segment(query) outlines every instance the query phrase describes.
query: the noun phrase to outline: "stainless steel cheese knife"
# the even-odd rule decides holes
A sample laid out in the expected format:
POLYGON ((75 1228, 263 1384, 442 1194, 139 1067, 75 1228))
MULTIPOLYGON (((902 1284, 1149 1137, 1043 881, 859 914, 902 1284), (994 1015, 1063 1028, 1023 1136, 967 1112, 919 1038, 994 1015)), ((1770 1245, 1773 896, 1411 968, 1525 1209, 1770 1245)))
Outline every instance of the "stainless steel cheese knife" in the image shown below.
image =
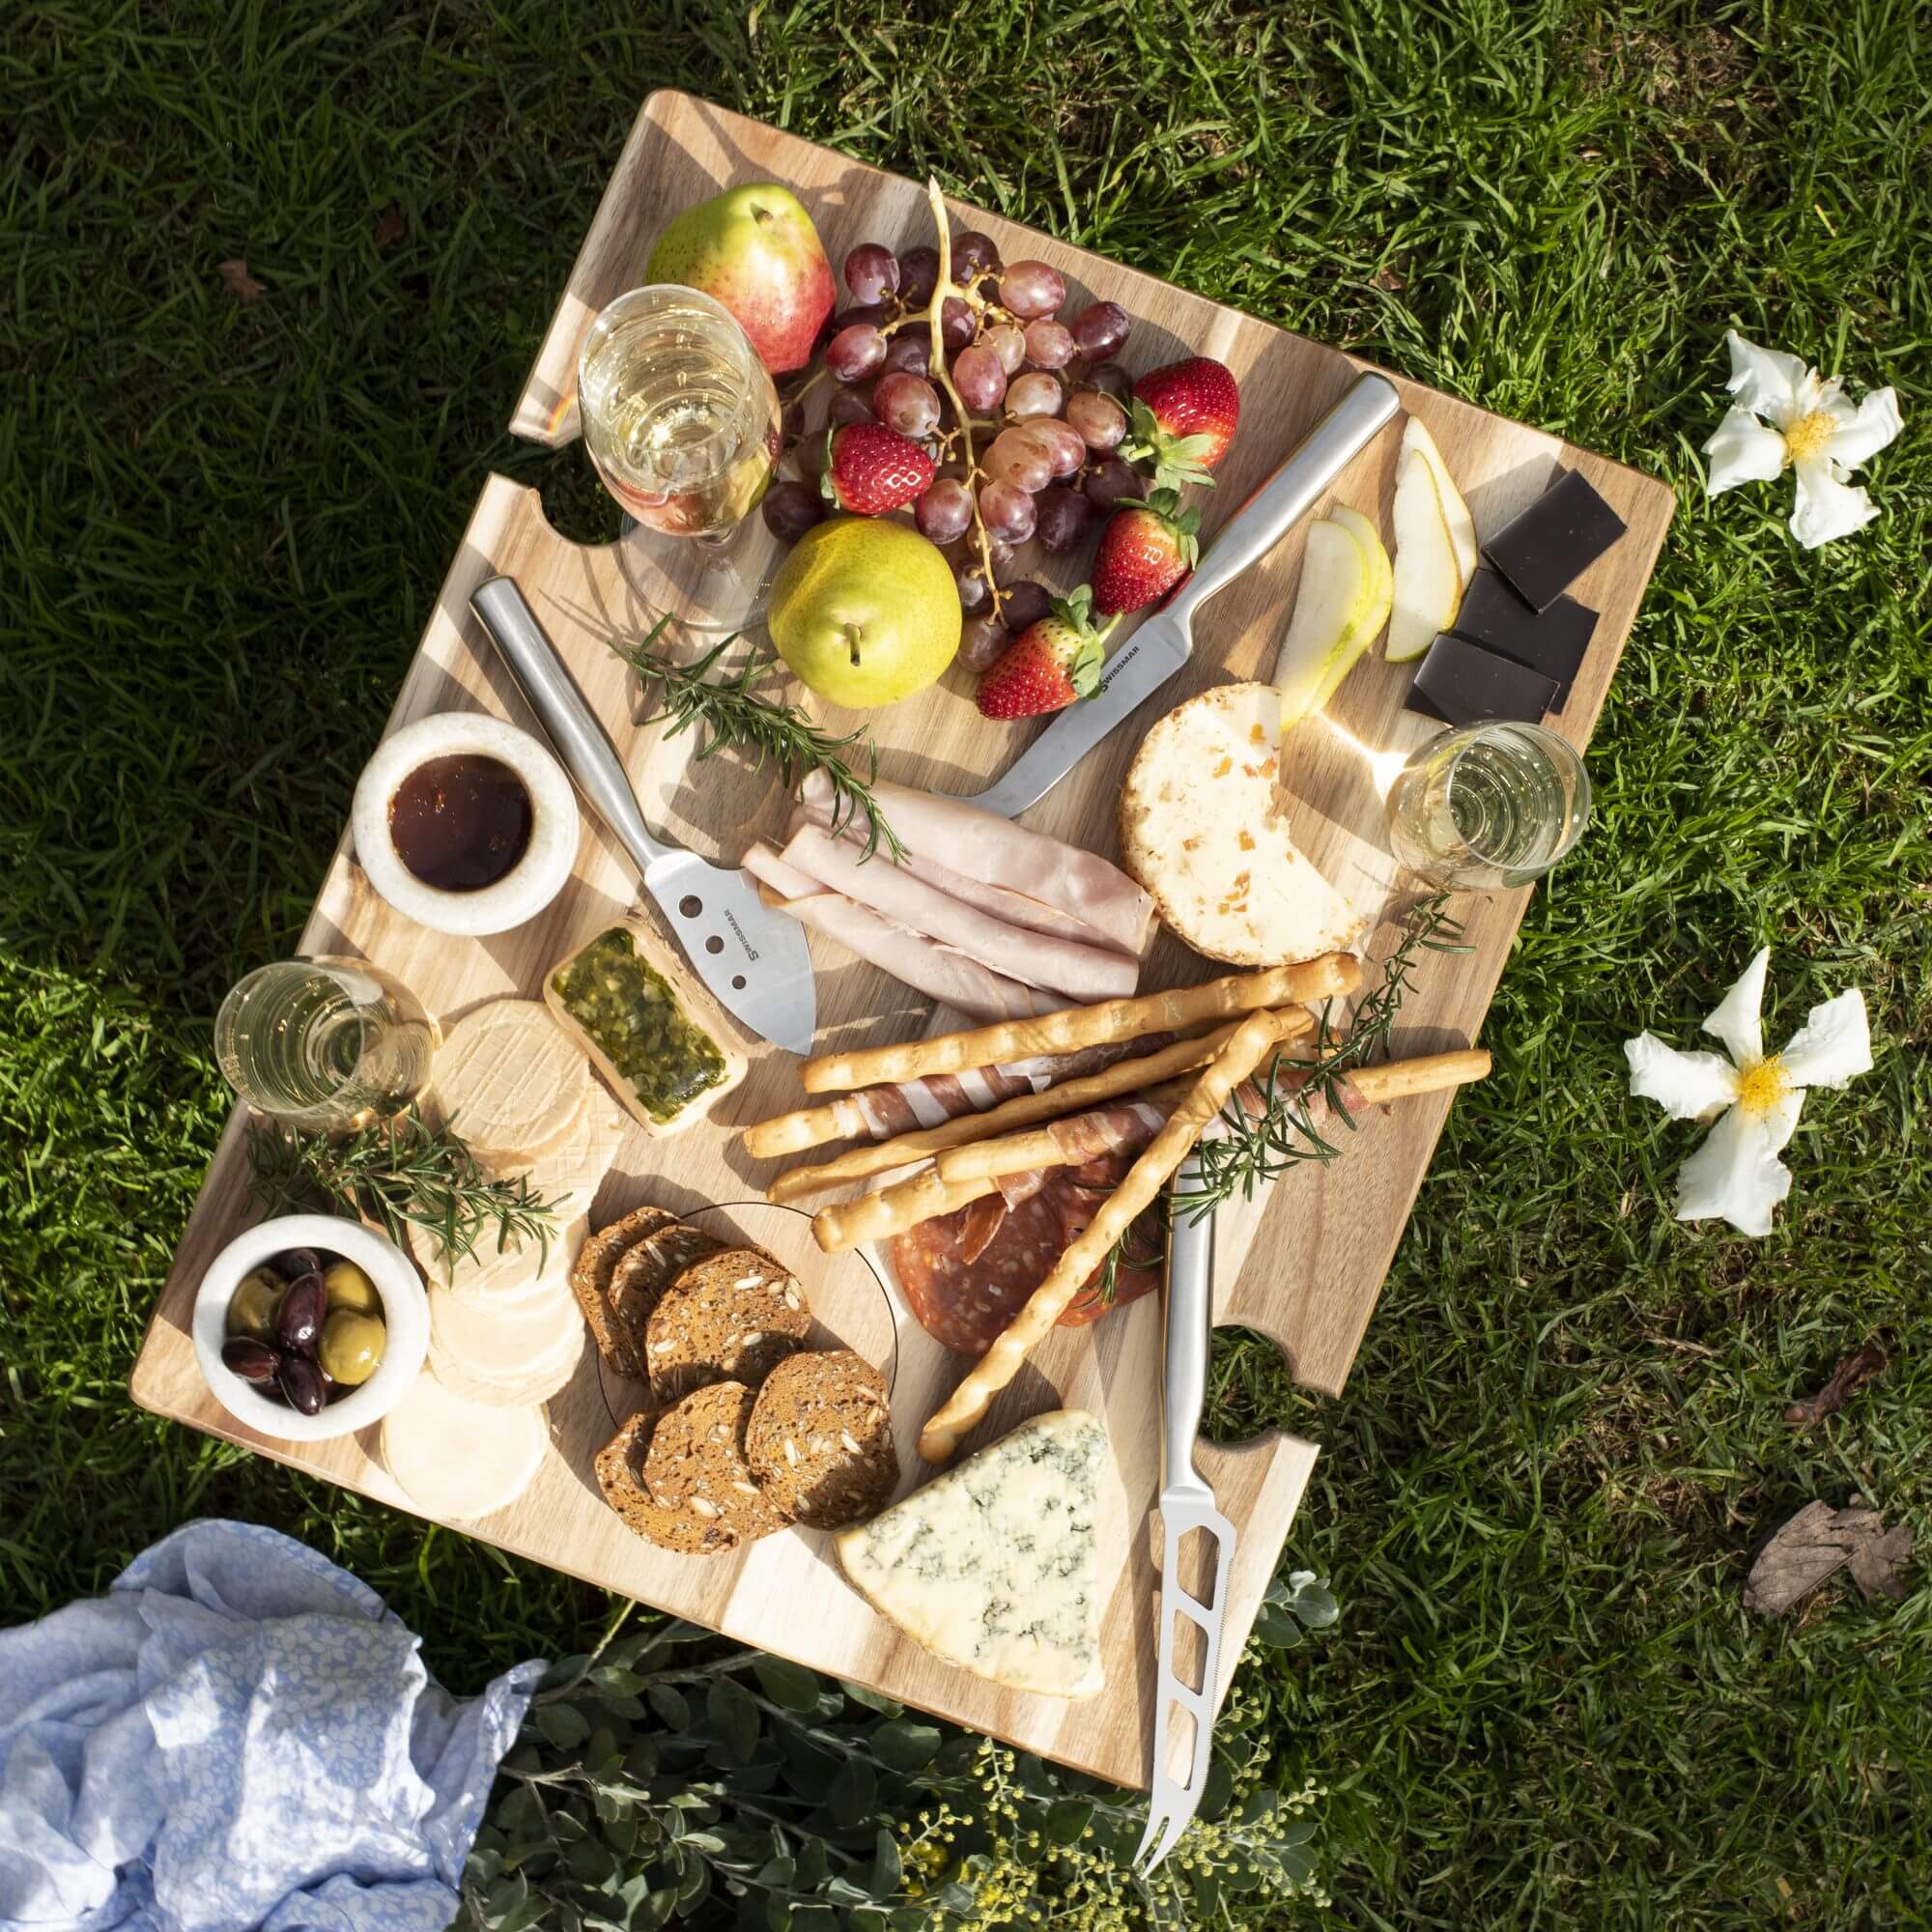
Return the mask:
POLYGON ((1167 605, 1146 619, 1107 662, 1098 693, 1063 710, 999 781, 966 801, 1010 819, 1036 803, 1151 693, 1185 665, 1194 647, 1193 617, 1199 607, 1262 559, 1307 512, 1342 470, 1397 412, 1400 399, 1392 384, 1378 374, 1362 373, 1267 481, 1229 521, 1190 578, 1167 605))
MULTIPOLYGON (((1221 1641, 1236 1537, 1234 1525, 1217 1508, 1212 1489, 1194 1465, 1210 1352, 1213 1215, 1192 1220, 1178 1207, 1174 1208, 1167 1258, 1162 1488, 1158 1499, 1163 1534, 1157 1686, 1149 1821, 1133 1863, 1144 1876, 1162 1862, 1199 1808, 1209 1771, 1221 1641), (1214 1545, 1210 1601, 1201 1602, 1182 1584, 1179 1566, 1183 1540, 1198 1529, 1214 1545), (1176 1664, 1176 1631, 1183 1617, 1200 1631, 1198 1684, 1185 1681, 1176 1664), (1177 1708, 1191 1717, 1191 1761, 1184 1782, 1170 1766, 1171 1720, 1177 1708)), ((1172 1184, 1174 1202, 1200 1190, 1198 1156, 1189 1155, 1172 1184)))
POLYGON ((584 800, 628 853, 702 981, 723 1007, 757 1035, 801 1055, 810 1052, 816 1023, 812 962, 802 927, 763 905, 747 874, 711 865, 686 849, 662 843, 647 830, 636 794, 613 747, 516 583, 500 576, 482 584, 469 601, 584 800))

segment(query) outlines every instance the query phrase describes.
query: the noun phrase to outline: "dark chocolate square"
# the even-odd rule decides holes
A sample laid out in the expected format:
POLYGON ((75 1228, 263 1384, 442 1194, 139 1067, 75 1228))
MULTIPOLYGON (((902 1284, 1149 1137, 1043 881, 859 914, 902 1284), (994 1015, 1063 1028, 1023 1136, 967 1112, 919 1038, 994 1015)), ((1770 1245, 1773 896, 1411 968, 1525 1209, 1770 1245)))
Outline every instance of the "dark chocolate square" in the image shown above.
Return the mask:
POLYGON ((1538 724, 1556 696, 1555 681, 1543 673, 1451 634, 1438 634, 1418 668, 1406 706, 1455 726, 1499 719, 1538 724))
POLYGON ((1585 656, 1598 614, 1568 596, 1559 596, 1544 612, 1533 611, 1493 571, 1485 568, 1475 572, 1452 627, 1454 634, 1556 679, 1557 693, 1551 708, 1560 711, 1567 701, 1571 685, 1585 656))
POLYGON ((1585 570, 1625 533, 1625 524, 1578 471, 1568 471, 1537 500, 1481 547, 1488 559, 1537 611, 1545 611, 1585 570))

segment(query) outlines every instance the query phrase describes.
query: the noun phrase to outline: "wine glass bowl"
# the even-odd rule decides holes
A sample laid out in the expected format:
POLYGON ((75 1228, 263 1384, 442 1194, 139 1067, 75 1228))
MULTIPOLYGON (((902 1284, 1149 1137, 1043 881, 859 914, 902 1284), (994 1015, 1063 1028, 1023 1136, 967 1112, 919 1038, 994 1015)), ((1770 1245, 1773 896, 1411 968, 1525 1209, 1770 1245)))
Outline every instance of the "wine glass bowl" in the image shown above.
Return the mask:
POLYGON ((607 490, 638 522, 668 535, 717 538, 726 535, 754 508, 774 474, 780 448, 780 411, 774 384, 742 328, 722 304, 697 290, 660 284, 629 292, 599 312, 579 356, 579 408, 586 448, 607 490))

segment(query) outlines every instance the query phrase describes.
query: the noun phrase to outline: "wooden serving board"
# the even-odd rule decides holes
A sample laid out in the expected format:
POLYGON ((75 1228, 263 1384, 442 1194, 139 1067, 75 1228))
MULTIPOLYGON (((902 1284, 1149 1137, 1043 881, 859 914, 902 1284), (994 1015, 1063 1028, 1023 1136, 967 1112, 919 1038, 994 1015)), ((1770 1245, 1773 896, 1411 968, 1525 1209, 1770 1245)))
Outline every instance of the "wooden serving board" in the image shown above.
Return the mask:
MULTIPOLYGON (((1160 1309, 1151 1297, 1082 1330, 1057 1331, 968 1448, 1047 1406, 1087 1406, 1107 1419, 1128 1511, 1104 1616, 1106 1692, 1078 1705, 1010 1693, 939 1662, 882 1623, 845 1583, 824 1536, 792 1530, 732 1557, 680 1558, 631 1537, 596 1495, 589 1465, 617 1403, 590 1358, 551 1408, 556 1450, 521 1501, 467 1532, 1114 1780, 1146 1785, 1155 1662, 1160 1309)), ((515 576, 624 754, 655 830, 731 862, 752 835, 781 833, 786 807, 777 784, 724 756, 694 768, 687 744, 636 725, 626 669, 607 646, 642 634, 652 570, 633 547, 579 548, 549 529, 534 493, 494 476, 484 488, 388 725, 440 710, 473 707, 532 724, 468 608, 469 592, 497 572, 515 576)), ((784 182, 811 212, 835 265, 862 238, 903 248, 932 238, 918 186, 682 95, 662 93, 643 104, 512 421, 519 434, 556 443, 575 435, 571 376, 581 336, 599 306, 638 281, 653 237, 675 210, 737 182, 784 182)), ((1342 1387, 1451 1100, 1447 1094, 1409 1100, 1364 1122, 1340 1161, 1293 1173, 1254 1208, 1223 1210, 1217 1242, 1216 1319, 1271 1335, 1298 1381, 1330 1394, 1342 1387)), ((988 231, 1008 261, 1037 256, 1063 270, 1074 297, 1114 298, 1136 319, 1122 360, 1134 372, 1192 351, 1221 357, 1241 382, 1242 425, 1204 509, 1207 535, 1264 479, 1364 363, 969 207, 952 205, 953 225, 988 231)), ((1535 497, 1561 466, 1578 468, 1628 522, 1629 534, 1574 587, 1602 619, 1558 727, 1580 747, 1592 728, 1670 516, 1670 493, 1657 482, 1544 434, 1398 379, 1405 405, 1426 420, 1487 533, 1535 497)), ((344 837, 301 942, 304 952, 359 952, 395 973, 447 1024, 484 1000, 538 996, 546 968, 631 905, 636 880, 610 840, 586 823, 573 884, 539 919, 480 942, 440 938, 412 925, 371 893, 344 837)), ((1380 911, 1401 892, 1381 833, 1381 798, 1394 765, 1436 727, 1401 708, 1410 671, 1368 658, 1288 749, 1297 842, 1364 910, 1380 911)), ((374 1435, 313 1446, 270 1442, 229 1419, 201 1383, 186 1334, 195 1288, 211 1257, 249 1219, 239 1117, 224 1135, 130 1378, 138 1403, 400 1507, 410 1506, 378 1460, 374 1435)), ((1301 565, 1301 531, 1203 611, 1195 660, 1026 817, 1037 828, 1115 856, 1114 801, 1139 737, 1164 710, 1214 683, 1268 674, 1301 565)), ((792 1057, 747 1039, 753 1070, 712 1122, 668 1141, 629 1140, 598 1200, 596 1224, 648 1199, 683 1212, 754 1200, 779 1165, 749 1160, 733 1127, 802 1102, 792 1057)), ((1201 1459, 1238 1535, 1219 1693, 1224 1693, 1317 1453, 1310 1443, 1277 1434, 1201 1459)), ((888 778, 948 791, 976 791, 1024 747, 1026 731, 980 721, 957 669, 931 692, 868 717, 888 778)), ((1429 956, 1398 1035, 1401 1055, 1475 1040, 1527 895, 1510 892, 1463 901, 1467 953, 1429 956)), ((814 938, 821 1052, 929 1031, 926 1004, 872 968, 814 938)), ((964 1370, 896 1311, 894 1402, 910 1482, 924 1475, 908 1448, 918 1423, 964 1370)), ((1389 526, 1398 431, 1392 428, 1342 475, 1333 494, 1389 526)), ((874 1293, 849 1256, 805 1282, 833 1329, 874 1293)), ((1198 980, 1218 972, 1164 934, 1142 976, 1144 989, 1198 980)), ((861 721, 817 706, 837 729, 861 721)))

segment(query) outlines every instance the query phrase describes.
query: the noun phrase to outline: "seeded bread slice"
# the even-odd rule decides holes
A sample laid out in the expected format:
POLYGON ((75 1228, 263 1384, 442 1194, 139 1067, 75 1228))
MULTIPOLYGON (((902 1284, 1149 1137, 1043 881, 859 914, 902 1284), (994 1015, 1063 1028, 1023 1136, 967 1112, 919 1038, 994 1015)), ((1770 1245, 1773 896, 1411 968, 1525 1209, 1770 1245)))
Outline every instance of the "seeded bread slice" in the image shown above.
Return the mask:
POLYGON ((584 1240, 570 1277, 570 1284, 601 1354, 620 1373, 640 1380, 645 1373, 641 1353, 612 1321, 609 1296, 613 1274, 621 1256, 638 1240, 673 1222, 674 1217, 664 1209, 646 1205, 584 1240))
POLYGON ((622 1347, 640 1363, 644 1363, 648 1321, 666 1292, 686 1269, 725 1247, 724 1242, 684 1222, 670 1221, 645 1234, 620 1256, 611 1274, 606 1296, 611 1326, 622 1347))
POLYGON ((696 1390, 660 1416, 653 1430, 643 1464, 644 1486, 655 1504, 707 1524, 722 1523, 743 1541, 751 1541, 784 1527, 784 1519, 757 1486, 746 1462, 744 1436, 754 1397, 743 1383, 724 1380, 696 1390))
POLYGON ((738 1547, 740 1532, 721 1517, 713 1520, 690 1509, 670 1510, 657 1504, 644 1485, 643 1470, 652 1436, 664 1410, 649 1407, 634 1413, 596 1456, 593 1466, 601 1492, 628 1528, 661 1548, 684 1554, 716 1554, 738 1547))
POLYGON ((645 1357, 655 1396, 669 1402, 707 1382, 729 1379, 754 1386, 808 1334, 812 1318, 795 1277, 755 1247, 726 1248, 687 1267, 658 1300, 646 1326, 645 1357))
POLYGON ((811 1527, 833 1530, 863 1520, 882 1509, 897 1486, 899 1471, 884 1380, 878 1370, 851 1350, 793 1353, 771 1369, 757 1394, 746 1432, 747 1463, 768 1499, 789 1519, 811 1527))

